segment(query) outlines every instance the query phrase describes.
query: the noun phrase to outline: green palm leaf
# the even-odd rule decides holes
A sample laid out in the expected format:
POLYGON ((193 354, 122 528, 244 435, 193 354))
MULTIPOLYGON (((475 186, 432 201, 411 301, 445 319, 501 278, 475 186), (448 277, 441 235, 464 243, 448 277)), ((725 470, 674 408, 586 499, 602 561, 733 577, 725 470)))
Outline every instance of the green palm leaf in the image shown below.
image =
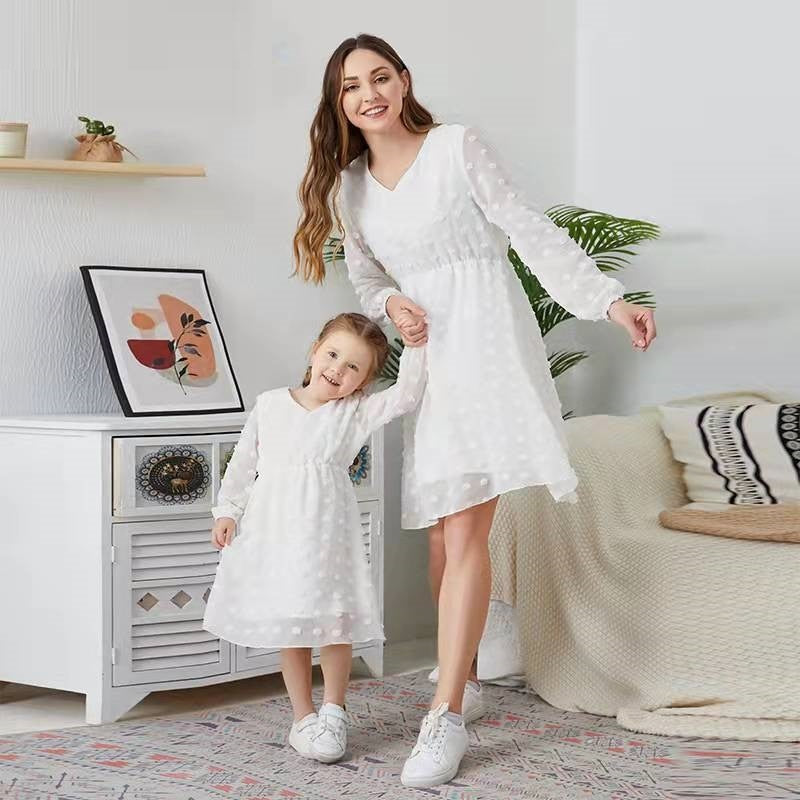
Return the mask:
POLYGON ((606 271, 618 271, 629 265, 630 258, 637 253, 631 247, 644 241, 657 239, 660 235, 660 228, 652 222, 616 217, 609 214, 567 205, 557 205, 547 210, 546 214, 559 227, 566 229, 571 238, 589 255, 593 258, 599 269, 606 271))
POLYGON ((558 377, 569 369, 589 357, 586 351, 554 351, 548 358, 551 375, 554 379, 558 377))
POLYGON ((379 381, 387 381, 393 384, 397 379, 399 371, 399 360, 404 348, 402 340, 396 337, 389 345, 389 354, 386 362, 378 378, 379 381))
POLYGON ((344 261, 344 256, 343 241, 341 237, 334 236, 330 236, 325 243, 323 247, 323 262, 326 264, 332 264, 338 261, 344 261))

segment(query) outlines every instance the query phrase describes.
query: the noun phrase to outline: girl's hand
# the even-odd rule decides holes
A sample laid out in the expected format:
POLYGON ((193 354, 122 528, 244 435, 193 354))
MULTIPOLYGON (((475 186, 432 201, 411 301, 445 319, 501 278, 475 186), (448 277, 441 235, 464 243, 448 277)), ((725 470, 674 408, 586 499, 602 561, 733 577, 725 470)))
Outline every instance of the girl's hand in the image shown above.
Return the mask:
POLYGON ((386 303, 386 312, 399 331, 406 346, 415 347, 422 346, 427 342, 428 334, 427 316, 425 310, 403 295, 392 295, 386 303))
POLYGON ((625 328, 631 338, 634 348, 645 351, 657 336, 655 323, 652 309, 629 303, 620 298, 612 303, 608 311, 608 318, 625 328))
POLYGON ((231 543, 234 535, 236 523, 234 519, 226 517, 221 517, 216 520, 212 530, 211 543, 215 549, 220 550, 231 543))

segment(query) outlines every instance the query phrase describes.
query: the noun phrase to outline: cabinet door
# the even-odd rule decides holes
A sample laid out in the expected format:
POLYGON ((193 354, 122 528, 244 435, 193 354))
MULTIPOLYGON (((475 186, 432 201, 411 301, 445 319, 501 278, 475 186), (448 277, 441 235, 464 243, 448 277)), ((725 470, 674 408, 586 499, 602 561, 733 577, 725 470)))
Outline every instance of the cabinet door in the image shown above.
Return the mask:
POLYGON ((275 649, 257 648, 234 645, 235 657, 234 671, 239 672, 243 672, 255 669, 266 670, 276 670, 280 669, 280 649, 275 649))
MULTIPOLYGON (((379 500, 358 502, 365 554, 370 563, 372 581, 378 595, 381 621, 383 618, 383 544, 379 500)), ((240 672, 254 669, 279 668, 280 662, 280 649, 253 648, 240 646, 235 646, 235 671, 240 672)), ((313 648, 312 655, 316 658, 319 653, 318 648, 313 648)))
POLYGON ((380 617, 382 622, 384 617, 383 596, 383 542, 380 500, 373 500, 358 503, 360 513, 364 548, 370 564, 372 582, 377 594, 380 606, 380 617))
POLYGON ((230 672, 230 645, 202 628, 202 621, 220 554, 210 546, 210 517, 201 519, 113 524, 112 529, 114 559, 112 576, 113 592, 113 685, 161 682, 223 674, 230 672))

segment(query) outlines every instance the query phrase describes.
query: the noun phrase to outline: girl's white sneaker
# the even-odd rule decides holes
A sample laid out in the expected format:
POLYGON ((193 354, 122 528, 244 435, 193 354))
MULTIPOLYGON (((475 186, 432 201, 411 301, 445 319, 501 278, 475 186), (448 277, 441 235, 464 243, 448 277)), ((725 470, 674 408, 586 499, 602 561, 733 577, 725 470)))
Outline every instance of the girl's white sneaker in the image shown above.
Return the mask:
POLYGON ((300 754, 311 759, 315 757, 312 751, 312 740, 317 728, 318 717, 317 713, 312 712, 300 720, 292 724, 289 735, 289 744, 300 754))
POLYGON ((319 710, 316 730, 313 734, 311 746, 313 757, 324 763, 333 763, 344 757, 347 744, 346 711, 341 707, 332 703, 325 703, 319 710))
POLYGON ((458 724, 447 718, 448 704, 443 702, 437 708, 430 711, 423 720, 418 740, 404 766, 401 775, 401 782, 405 787, 430 788, 446 783, 455 777, 468 745, 468 736, 464 723, 458 724))

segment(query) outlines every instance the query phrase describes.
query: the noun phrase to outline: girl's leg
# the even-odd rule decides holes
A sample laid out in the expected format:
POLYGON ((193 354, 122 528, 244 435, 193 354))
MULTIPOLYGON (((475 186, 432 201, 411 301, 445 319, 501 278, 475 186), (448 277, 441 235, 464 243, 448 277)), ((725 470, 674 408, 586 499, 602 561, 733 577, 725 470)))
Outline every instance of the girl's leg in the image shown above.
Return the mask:
POLYGON ((315 711, 312 700, 311 648, 286 648, 281 650, 281 666, 283 678, 292 704, 295 723, 315 711))
POLYGON ((497 500, 494 499, 444 518, 444 539, 446 562, 439 597, 439 623, 438 632, 439 680, 432 708, 446 701, 451 711, 461 713, 464 688, 484 629, 488 609, 491 587, 491 570, 488 545, 489 535, 497 500))
POLYGON ((344 706, 346 691, 349 680, 352 661, 352 644, 336 644, 322 647, 320 651, 320 658, 324 681, 324 703, 333 703, 339 706, 344 706))
POLYGON ((348 644, 322 646, 320 653, 324 680, 324 702, 320 708, 317 732, 312 743, 314 757, 325 763, 334 763, 345 756, 347 744, 347 718, 344 709, 346 691, 349 679, 352 659, 352 646, 348 644))
MULTIPOLYGON (((444 533, 445 523, 444 519, 440 519, 437 524, 430 528, 428 533, 429 545, 429 582, 434 605, 438 610, 440 593, 446 562, 445 539, 444 533)), ((471 663, 468 680, 477 682, 477 652, 471 663)))

